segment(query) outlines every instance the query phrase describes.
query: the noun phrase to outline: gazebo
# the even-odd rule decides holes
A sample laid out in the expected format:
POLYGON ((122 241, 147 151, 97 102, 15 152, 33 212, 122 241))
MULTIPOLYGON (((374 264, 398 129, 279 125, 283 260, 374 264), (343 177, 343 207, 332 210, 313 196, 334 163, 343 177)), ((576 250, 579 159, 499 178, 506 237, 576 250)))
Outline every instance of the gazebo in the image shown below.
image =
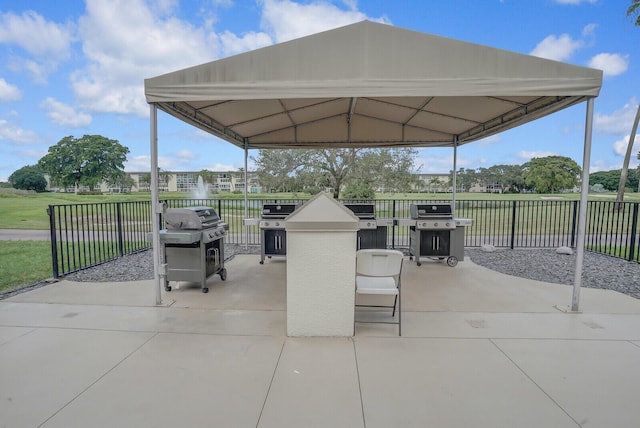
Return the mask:
MULTIPOLYGON (((457 147, 529 122, 586 101, 583 169, 577 247, 577 259, 571 310, 578 311, 583 259, 594 98, 598 96, 602 82, 602 71, 366 21, 173 72, 145 80, 145 95, 150 105, 152 200, 158 201, 157 154, 157 108, 245 150, 245 175, 249 149, 380 147, 452 147, 456 166, 457 147)), ((158 204, 152 203, 154 237, 153 241, 156 285, 156 302, 160 303, 158 204)))

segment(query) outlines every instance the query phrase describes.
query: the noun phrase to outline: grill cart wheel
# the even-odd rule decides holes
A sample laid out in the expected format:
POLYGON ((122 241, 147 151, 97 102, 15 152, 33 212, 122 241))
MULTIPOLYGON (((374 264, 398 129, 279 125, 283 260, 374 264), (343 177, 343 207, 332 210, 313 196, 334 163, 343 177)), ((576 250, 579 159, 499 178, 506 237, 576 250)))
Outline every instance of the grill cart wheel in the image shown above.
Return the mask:
POLYGON ((221 280, 225 281, 227 277, 227 272, 226 268, 222 268, 219 274, 221 280))
POLYGON ((168 285, 166 286, 165 287, 165 291, 170 292, 172 289, 173 288, 169 285, 168 285))
POLYGON ((264 264, 264 260, 260 260, 259 262, 260 264, 264 264))
POLYGON ((209 289, 205 287, 205 288, 202 289, 203 294, 204 293, 208 293, 209 289))
POLYGON ((458 264, 458 260, 457 257, 453 256, 451 256, 447 258, 447 262, 448 266, 453 267, 454 267, 458 264))

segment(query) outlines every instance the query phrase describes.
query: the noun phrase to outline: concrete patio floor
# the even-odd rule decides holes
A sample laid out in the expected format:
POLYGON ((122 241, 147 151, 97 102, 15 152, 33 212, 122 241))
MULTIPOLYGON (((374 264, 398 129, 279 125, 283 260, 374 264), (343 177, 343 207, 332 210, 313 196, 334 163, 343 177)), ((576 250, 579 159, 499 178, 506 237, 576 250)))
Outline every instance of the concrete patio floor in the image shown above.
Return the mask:
POLYGON ((240 255, 227 264, 228 279, 222 283, 217 275, 209 279, 210 293, 202 294, 199 288, 182 282, 169 293, 163 292, 163 306, 155 306, 154 281, 114 283, 82 283, 63 281, 0 301, 0 427, 538 427, 636 427, 640 418, 640 300, 608 290, 581 289, 581 313, 565 313, 571 298, 571 287, 501 275, 466 260, 453 269, 440 262, 424 262, 420 268, 406 258, 403 271, 403 337, 397 337, 397 325, 357 324, 354 338, 286 338, 286 261, 273 259, 260 266, 257 255, 240 255))

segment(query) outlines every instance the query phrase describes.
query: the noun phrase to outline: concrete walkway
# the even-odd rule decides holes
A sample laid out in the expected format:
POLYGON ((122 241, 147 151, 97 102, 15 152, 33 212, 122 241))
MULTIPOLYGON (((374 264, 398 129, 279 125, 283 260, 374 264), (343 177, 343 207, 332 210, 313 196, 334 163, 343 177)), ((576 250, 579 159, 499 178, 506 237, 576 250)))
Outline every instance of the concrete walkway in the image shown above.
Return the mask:
POLYGON ((357 324, 354 338, 286 338, 286 263, 273 259, 260 266, 257 255, 241 255, 227 264, 228 279, 210 278, 208 295, 188 283, 175 284, 173 292, 163 294, 163 306, 156 306, 153 281, 114 283, 78 283, 63 281, 0 301, 0 427, 495 427, 636 427, 640 418, 640 300, 607 290, 582 289, 580 314, 564 312, 571 299, 571 288, 498 274, 466 260, 453 269, 439 262, 425 262, 420 268, 406 258, 403 273, 403 337, 397 337, 397 325, 357 324))
POLYGON ((4 229, 0 229, 0 241, 15 240, 29 240, 46 241, 50 241, 51 238, 49 230, 40 230, 4 229))

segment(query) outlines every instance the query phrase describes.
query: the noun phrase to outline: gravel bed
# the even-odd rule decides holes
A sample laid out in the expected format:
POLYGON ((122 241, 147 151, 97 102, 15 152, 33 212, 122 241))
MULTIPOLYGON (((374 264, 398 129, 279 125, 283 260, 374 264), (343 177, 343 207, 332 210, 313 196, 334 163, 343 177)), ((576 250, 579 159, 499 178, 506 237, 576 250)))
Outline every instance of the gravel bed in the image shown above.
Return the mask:
MULTIPOLYGON (((100 265, 66 275, 64 279, 80 282, 112 282, 146 280, 154 278, 153 255, 152 250, 147 250, 141 252, 128 255, 100 265)), ((260 254, 260 246, 249 246, 245 249, 245 245, 229 244, 225 244, 225 262, 229 261, 237 254, 249 253, 250 254, 260 254)))
MULTIPOLYGON (((573 284, 576 255, 557 254, 555 249, 497 249, 493 253, 480 248, 466 248, 466 254, 474 263, 505 274, 536 280, 569 285, 573 284)), ((585 252, 583 271, 582 287, 611 289, 640 299, 640 264, 596 253, 585 252)), ((103 282, 153 279, 152 251, 148 250, 120 258, 104 264, 67 275, 66 279, 82 282, 103 282)), ((236 255, 245 253, 260 254, 260 247, 231 244, 225 244, 225 254, 227 262, 236 255)))
MULTIPOLYGON (((480 248, 466 248, 465 253, 474 263, 499 272, 524 278, 554 283, 572 285, 574 281, 576 255, 558 254, 555 249, 496 249, 494 253, 480 248)), ((584 255, 583 266, 582 287, 614 290, 640 299, 640 264, 605 255, 586 251, 584 255)))

